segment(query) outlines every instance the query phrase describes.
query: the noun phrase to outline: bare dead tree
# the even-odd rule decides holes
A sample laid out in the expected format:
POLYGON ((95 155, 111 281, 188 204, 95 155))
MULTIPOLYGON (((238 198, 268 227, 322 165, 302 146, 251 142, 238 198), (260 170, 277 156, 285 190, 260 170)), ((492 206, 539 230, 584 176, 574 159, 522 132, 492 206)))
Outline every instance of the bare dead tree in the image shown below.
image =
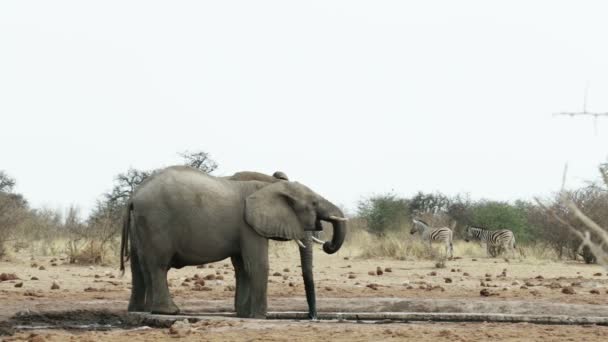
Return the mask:
POLYGON ((205 173, 210 174, 218 168, 218 164, 211 158, 209 153, 202 151, 196 151, 194 152, 186 151, 178 154, 184 159, 184 164, 190 166, 199 170, 205 173))
POLYGON ((16 181, 2 170, 0 170, 0 192, 11 192, 13 189, 16 183, 16 181))

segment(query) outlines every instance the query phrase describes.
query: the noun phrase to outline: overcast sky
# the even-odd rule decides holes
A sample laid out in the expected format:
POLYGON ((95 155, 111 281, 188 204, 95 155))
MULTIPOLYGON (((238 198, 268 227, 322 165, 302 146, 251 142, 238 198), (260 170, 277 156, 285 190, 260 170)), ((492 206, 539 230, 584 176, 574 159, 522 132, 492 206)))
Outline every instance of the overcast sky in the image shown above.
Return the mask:
POLYGON ((511 200, 549 194, 560 187, 564 163, 569 162, 568 186, 577 186, 598 178, 597 165, 608 157, 608 118, 599 119, 595 136, 592 118, 552 117, 558 111, 582 111, 585 88, 588 83, 588 110, 608 113, 608 5, 601 1, 508 1, 498 5, 493 1, 218 1, 212 2, 140 1, 1 1, 0 12, 0 167, 19 181, 17 189, 34 205, 61 208, 75 203, 87 212, 102 193, 110 189, 115 175, 131 167, 147 169, 179 163, 178 151, 205 150, 220 164, 217 175, 228 175, 240 170, 282 171, 333 201, 353 210, 361 197, 390 191, 407 197, 417 192, 469 193, 473 199, 511 200))

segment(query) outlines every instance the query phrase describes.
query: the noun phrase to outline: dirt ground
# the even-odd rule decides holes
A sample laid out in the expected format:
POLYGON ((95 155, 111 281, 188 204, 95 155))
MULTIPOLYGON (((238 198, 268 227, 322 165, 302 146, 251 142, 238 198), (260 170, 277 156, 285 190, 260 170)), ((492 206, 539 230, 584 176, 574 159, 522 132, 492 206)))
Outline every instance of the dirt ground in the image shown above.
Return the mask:
MULTIPOLYGON (((491 339, 505 340, 608 341, 608 327, 491 323, 441 323, 419 322, 382 324, 366 322, 247 320, 232 318, 217 318, 184 325, 181 329, 126 326, 123 321, 129 296, 130 275, 121 276, 116 265, 102 266, 82 266, 66 264, 66 258, 36 257, 23 253, 11 255, 11 260, 0 262, 0 273, 15 274, 19 279, 0 281, 0 323, 0 332, 15 331, 13 336, 0 336, 0 340, 65 341, 140 341, 170 339, 180 335, 184 340, 269 341, 308 341, 313 340, 352 341, 417 339, 421 341, 442 340, 471 341, 491 339)), ((448 261, 445 268, 437 269, 433 261, 361 260, 348 251, 329 256, 315 249, 315 277, 319 311, 399 311, 529 313, 608 316, 608 276, 602 267, 570 262, 466 258, 448 261), (480 295, 481 290, 490 296, 480 295)), ((232 310, 234 275, 230 262, 226 260, 202 268, 190 267, 170 271, 169 278, 174 299, 184 313, 209 312, 228 312, 232 310), (197 289, 193 277, 205 279, 205 285, 197 289)), ((269 311, 305 311, 307 307, 299 267, 299 258, 293 245, 272 249, 269 283, 269 311)))

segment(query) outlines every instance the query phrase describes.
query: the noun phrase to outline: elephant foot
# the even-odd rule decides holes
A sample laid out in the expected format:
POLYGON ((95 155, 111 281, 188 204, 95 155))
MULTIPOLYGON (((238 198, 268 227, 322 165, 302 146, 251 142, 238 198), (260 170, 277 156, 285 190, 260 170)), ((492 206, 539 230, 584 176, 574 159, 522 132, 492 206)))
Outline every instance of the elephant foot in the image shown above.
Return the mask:
POLYGON ((309 312, 308 316, 309 320, 314 321, 318 321, 318 317, 316 312, 309 312))
POLYGON ((145 309, 145 304, 141 303, 132 303, 130 302, 128 306, 128 312, 144 312, 149 311, 145 309))
POLYGON ((266 319, 266 313, 247 313, 237 312, 237 314, 236 316, 240 318, 247 318, 262 319, 266 319))
POLYGON ((156 305, 152 307, 149 311, 153 314, 174 315, 178 314, 181 310, 173 303, 168 303, 170 304, 162 305, 156 305))

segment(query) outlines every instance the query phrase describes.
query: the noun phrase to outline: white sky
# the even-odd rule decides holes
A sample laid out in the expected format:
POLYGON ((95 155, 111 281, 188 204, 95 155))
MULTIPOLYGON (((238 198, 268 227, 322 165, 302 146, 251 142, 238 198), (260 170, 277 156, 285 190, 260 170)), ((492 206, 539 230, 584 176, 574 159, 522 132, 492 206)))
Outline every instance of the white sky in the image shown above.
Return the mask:
POLYGON ((597 165, 608 156, 608 118, 598 120, 598 135, 594 135, 592 118, 551 117, 553 112, 582 110, 585 85, 589 83, 588 110, 608 112, 608 4, 604 1, 508 1, 499 5, 494 1, 224 1, 208 2, 98 1, 1 1, 0 5, 0 167, 18 180, 18 190, 35 206, 64 207, 74 203, 87 211, 102 192, 110 190, 115 175, 131 167, 146 169, 174 164, 181 160, 175 152, 201 149, 211 153, 220 165, 219 176, 241 170, 282 171, 333 201, 354 210, 360 197, 391 191, 409 197, 417 191, 440 191, 449 195, 467 191, 475 199, 510 200, 548 194, 560 187, 564 163, 569 162, 568 185, 576 186, 598 178, 597 165))

